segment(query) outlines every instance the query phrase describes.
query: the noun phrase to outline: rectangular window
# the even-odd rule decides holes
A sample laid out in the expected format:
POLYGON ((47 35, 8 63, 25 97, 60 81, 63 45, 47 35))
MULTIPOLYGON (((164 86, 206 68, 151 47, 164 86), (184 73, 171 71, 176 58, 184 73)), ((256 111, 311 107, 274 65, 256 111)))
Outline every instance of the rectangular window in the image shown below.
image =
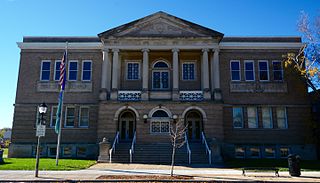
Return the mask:
POLYGON ((40 80, 43 81, 49 81, 50 79, 50 64, 51 64, 50 60, 43 60, 41 64, 41 69, 40 80))
POLYGON ((56 155, 57 148, 55 147, 48 147, 48 157, 55 157, 56 155))
POLYGON ((139 72, 140 64, 137 62, 131 62, 127 63, 127 80, 138 80, 139 78, 139 72))
POLYGON ((240 81, 241 79, 240 61, 238 60, 234 60, 230 62, 231 78, 232 81, 240 81))
POLYGON ((168 71, 154 71, 153 74, 153 88, 156 89, 168 89, 169 87, 169 75, 168 71))
POLYGON ((55 62, 54 75, 54 79, 55 81, 59 81, 60 75, 60 67, 61 61, 60 60, 56 60, 55 62))
POLYGON ((68 147, 63 147, 63 157, 71 157, 72 155, 72 149, 69 145, 68 147))
POLYGON ((242 107, 233 107, 233 127, 236 128, 243 128, 243 114, 242 107))
POLYGON ((250 147, 249 150, 249 157, 252 158, 260 158, 260 148, 258 147, 250 147))
POLYGON ((151 122, 151 132, 154 133, 169 133, 170 125, 171 124, 167 121, 155 121, 151 122))
POLYGON ((89 123, 89 108, 87 107, 80 107, 79 122, 79 126, 82 127, 88 127, 89 123))
POLYGON ((84 61, 82 63, 82 81, 91 81, 92 73, 92 61, 88 60, 84 61))
POLYGON ((267 158, 275 158, 275 148, 273 147, 266 147, 264 150, 264 157, 267 158))
POLYGON ((65 127, 74 127, 75 119, 75 108, 73 107, 67 107, 66 110, 65 125, 65 127))
POLYGON ((260 81, 269 81, 269 70, 268 61, 263 61, 261 60, 257 63, 259 63, 259 77, 260 81))
POLYGON ((77 150, 77 157, 86 157, 86 153, 87 149, 84 147, 78 147, 77 150))
POLYGON ((236 146, 235 149, 235 157, 238 158, 245 158, 245 147, 241 146, 236 146))
POLYGON ((290 151, 288 147, 280 147, 279 149, 280 153, 279 151, 280 155, 280 158, 287 158, 290 153, 290 151))
POLYGON ((56 122, 56 118, 57 106, 52 106, 51 111, 51 118, 50 127, 55 127, 56 122))
POLYGON ((255 80, 254 69, 254 61, 249 60, 245 60, 247 61, 244 61, 245 65, 245 80, 248 81, 253 81, 255 80))
POLYGON ((256 107, 248 107, 247 110, 248 124, 248 128, 258 128, 257 112, 257 111, 256 107))
POLYGON ((282 62, 280 61, 274 61, 272 62, 273 70, 273 76, 275 81, 282 81, 283 79, 283 71, 282 62))
POLYGON ((278 128, 285 129, 287 128, 287 121, 286 108, 284 107, 277 107, 276 110, 277 118, 277 122, 278 128))
POLYGON ((77 80, 78 66, 78 61, 69 61, 69 69, 68 80, 71 81, 75 81, 77 80))
POLYGON ((182 64, 182 68, 183 80, 195 80, 195 65, 194 63, 186 62, 182 64))
POLYGON ((270 107, 262 107, 262 116, 263 128, 273 128, 272 117, 272 108, 270 107))

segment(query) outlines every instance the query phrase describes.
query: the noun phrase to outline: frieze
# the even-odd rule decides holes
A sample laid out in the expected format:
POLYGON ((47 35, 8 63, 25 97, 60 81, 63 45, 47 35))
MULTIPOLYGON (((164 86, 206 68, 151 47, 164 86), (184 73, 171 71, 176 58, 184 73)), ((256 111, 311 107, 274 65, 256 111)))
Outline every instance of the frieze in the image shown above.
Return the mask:
POLYGON ((286 93, 287 91, 287 83, 285 82, 231 82, 230 85, 230 92, 237 92, 256 93, 286 93))

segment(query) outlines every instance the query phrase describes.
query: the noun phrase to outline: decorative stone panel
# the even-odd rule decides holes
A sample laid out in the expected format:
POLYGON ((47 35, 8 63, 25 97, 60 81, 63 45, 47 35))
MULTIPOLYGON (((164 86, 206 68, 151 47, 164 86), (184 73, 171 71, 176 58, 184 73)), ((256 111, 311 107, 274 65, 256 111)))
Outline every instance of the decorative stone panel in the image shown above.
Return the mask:
MULTIPOLYGON (((67 82, 66 85, 65 90, 69 92, 92 92, 92 82, 85 82, 78 81, 74 82, 67 82)), ((40 80, 37 84, 37 92, 57 92, 60 90, 60 86, 58 82, 53 81, 47 82, 40 82, 40 80)))
POLYGON ((121 101, 140 101, 141 99, 141 91, 118 91, 118 100, 121 101))
POLYGON ((230 85, 230 92, 238 92, 265 93, 286 93, 287 91, 287 83, 285 82, 231 82, 230 85))

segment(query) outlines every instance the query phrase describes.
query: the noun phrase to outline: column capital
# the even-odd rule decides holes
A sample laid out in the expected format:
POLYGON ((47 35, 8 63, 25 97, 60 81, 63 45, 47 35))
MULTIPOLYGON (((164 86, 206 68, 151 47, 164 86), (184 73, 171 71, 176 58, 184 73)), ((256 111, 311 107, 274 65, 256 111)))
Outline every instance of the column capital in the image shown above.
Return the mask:
POLYGON ((145 52, 149 52, 151 50, 147 48, 144 48, 140 51, 145 52))
POLYGON ((112 52, 118 52, 121 51, 117 48, 114 48, 113 47, 112 52))
POLYGON ((103 52, 107 52, 108 53, 109 52, 109 48, 103 48, 102 50, 103 52))
POLYGON ((218 52, 219 53, 220 52, 220 48, 215 48, 211 50, 214 52, 218 52))
POLYGON ((181 51, 177 48, 174 48, 173 47, 172 52, 178 52, 181 51))
POLYGON ((208 52, 209 50, 209 48, 204 48, 203 47, 202 52, 208 52))

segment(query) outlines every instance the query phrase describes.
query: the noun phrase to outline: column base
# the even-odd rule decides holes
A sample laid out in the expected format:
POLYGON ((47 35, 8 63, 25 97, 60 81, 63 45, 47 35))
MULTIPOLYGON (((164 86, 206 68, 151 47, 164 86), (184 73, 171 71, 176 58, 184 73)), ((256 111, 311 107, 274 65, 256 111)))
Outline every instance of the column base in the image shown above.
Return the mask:
POLYGON ((142 90, 141 96, 141 100, 144 101, 148 101, 149 99, 149 91, 147 90, 142 90))
POLYGON ((172 100, 175 101, 179 101, 180 100, 179 97, 180 99, 179 90, 177 89, 173 89, 172 92, 172 100))
POLYGON ((205 89, 203 92, 203 96, 204 100, 211 100, 211 92, 209 90, 205 89))
POLYGON ((110 98, 112 100, 117 100, 118 98, 118 91, 114 89, 111 91, 110 98))
POLYGON ((100 90, 99 99, 102 100, 107 100, 107 94, 108 94, 106 89, 102 89, 100 90))
POLYGON ((214 89, 214 95, 213 93, 214 97, 214 100, 217 101, 222 101, 222 96, 221 89, 214 89))

